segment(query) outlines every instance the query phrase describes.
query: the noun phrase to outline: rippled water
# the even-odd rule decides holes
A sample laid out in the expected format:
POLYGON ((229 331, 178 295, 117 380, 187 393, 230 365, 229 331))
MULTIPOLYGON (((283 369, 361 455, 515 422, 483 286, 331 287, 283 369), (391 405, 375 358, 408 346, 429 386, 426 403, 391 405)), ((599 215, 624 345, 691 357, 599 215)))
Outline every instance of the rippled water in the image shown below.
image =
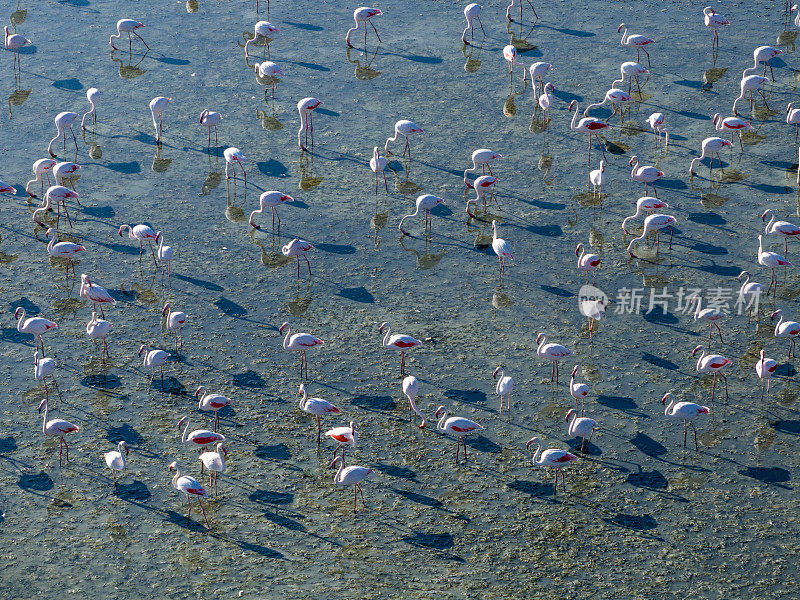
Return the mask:
MULTIPOLYGON (((96 133, 88 132, 66 156, 83 165, 76 222, 59 233, 88 247, 77 267, 113 293, 111 360, 103 363, 83 331, 92 310, 46 255, 44 230, 30 220, 36 206, 19 193, 0 206, 0 283, 5 304, 0 365, 6 389, 0 437, 0 535, 4 548, 3 596, 185 597, 190 594, 256 597, 436 597, 448 598, 793 597, 797 576, 797 384, 788 377, 785 340, 775 340, 763 315, 758 329, 739 316, 724 320, 722 352, 731 358, 728 401, 717 395, 709 418, 698 421, 700 452, 682 449, 680 424, 665 419, 659 399, 665 391, 709 405, 711 380, 696 375, 690 350, 707 337, 706 329, 678 310, 646 312, 651 289, 739 287, 734 278, 745 267, 766 285, 770 276, 755 265, 759 214, 767 206, 789 221, 799 211, 791 128, 783 122, 785 103, 796 98, 794 38, 780 7, 718 7, 734 24, 720 32, 720 52, 714 60, 699 4, 590 2, 588 6, 537 5, 540 21, 505 25, 505 3, 484 5, 484 43, 461 49, 462 3, 393 1, 375 21, 384 44, 347 51, 343 40, 354 6, 274 0, 269 18, 282 29, 270 45, 270 57, 287 71, 272 100, 256 77, 241 48, 257 21, 254 2, 125 3, 89 1, 22 3, 3 10, 34 45, 23 50, 19 85, 8 72, 11 54, 2 54, 10 117, 1 121, 2 179, 22 190, 34 160, 44 156, 57 111, 86 111, 85 89, 102 89, 96 133), (651 75, 626 121, 607 136, 608 180, 601 203, 587 191, 586 139, 569 131, 568 102, 596 103, 634 52, 619 45, 618 23, 654 38, 651 75), (313 421, 296 408, 297 358, 282 351, 277 328, 284 320, 327 341, 309 357, 310 392, 335 402, 345 413, 324 425, 358 424, 359 444, 354 460, 375 470, 364 489, 366 508, 353 515, 350 489, 333 489, 328 446, 316 452, 313 421), (554 500, 551 476, 533 470, 524 443, 537 434, 550 446, 575 448, 562 419, 571 402, 564 382, 554 389, 534 347, 539 330, 574 350, 581 378, 593 388, 585 409, 602 427, 554 500), (175 423, 185 414, 199 427, 211 424, 191 394, 201 384, 234 398, 220 422, 231 449, 218 497, 206 503, 212 530, 187 515, 165 465, 174 460, 198 477, 196 451, 182 447, 175 423), (723 153, 726 177, 709 182, 707 162, 690 181, 687 167, 702 138, 715 134, 709 116, 728 113, 754 46, 777 41, 788 53, 773 60, 776 81, 766 91, 770 112, 759 105, 743 152, 723 153), (395 355, 382 350, 377 325, 384 320, 426 342, 410 353, 409 370, 421 380, 420 407, 430 416, 440 404, 487 427, 469 440, 470 462, 455 466, 453 441, 409 423, 395 355), (619 224, 643 190, 628 177, 633 153, 667 173, 656 189, 678 219, 672 250, 629 261, 619 224), (45 391, 31 378, 33 341, 15 330, 15 306, 60 323, 44 340, 56 361, 63 402, 50 413, 77 423, 68 464, 59 469, 56 443, 44 441, 36 408, 45 391), (500 284, 486 221, 466 222, 462 171, 478 146, 504 154, 497 164, 500 231, 517 255, 500 284), (643 309, 617 315, 614 302, 591 340, 575 296, 583 280, 572 253, 579 241, 604 258, 596 284, 614 300, 620 288, 642 288, 643 309), (548 129, 534 113, 535 97, 515 73, 512 87, 501 50, 511 39, 524 62, 551 61, 555 100, 548 129), (135 354, 141 342, 174 349, 159 323, 164 300, 189 314, 182 359, 174 355, 153 387, 135 354), (426 133, 411 137, 412 163, 390 156, 389 193, 376 193, 367 161, 401 118, 413 119, 426 133), (120 223, 149 223, 176 252, 171 285, 117 228, 120 223), (420 220, 406 222, 413 236, 401 240, 395 225, 421 191, 443 196, 426 242, 420 220), (272 235, 268 216, 253 233, 246 218, 267 189, 280 189, 297 200, 280 208, 281 236, 272 235), (296 100, 311 95, 324 100, 314 117, 314 153, 298 151, 296 100), (501 362, 516 381, 512 421, 499 423, 491 371, 501 362), (107 39, 119 17, 142 19, 149 53, 138 43, 109 54, 107 39), (771 397, 763 404, 752 367, 762 346, 780 362, 771 397), (314 242, 311 279, 280 255, 280 246, 296 235, 314 242), (122 438, 134 448, 115 495, 102 456, 122 438), (226 184, 221 151, 232 144, 246 153, 248 181, 226 184), (170 96, 162 147, 157 150, 147 103, 156 95, 170 96), (218 149, 208 150, 198 115, 206 107, 223 113, 218 149), (655 149, 645 118, 663 111, 672 142, 667 155, 655 149)), ((798 276, 790 270, 773 305, 797 319, 798 276)))

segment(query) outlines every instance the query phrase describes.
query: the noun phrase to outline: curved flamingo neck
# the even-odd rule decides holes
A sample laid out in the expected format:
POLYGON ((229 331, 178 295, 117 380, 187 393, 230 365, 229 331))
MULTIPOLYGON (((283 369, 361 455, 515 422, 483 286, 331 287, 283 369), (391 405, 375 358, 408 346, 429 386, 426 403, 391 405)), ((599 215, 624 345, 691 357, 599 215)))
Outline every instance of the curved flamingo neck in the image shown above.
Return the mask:
POLYGON ((758 236, 759 244, 759 249, 758 251, 759 255, 763 253, 762 238, 762 236, 760 235, 758 236))
POLYGON ((291 326, 287 325, 286 332, 286 334, 283 341, 283 348, 286 350, 290 349, 289 348, 289 342, 292 331, 292 330, 291 326))
POLYGON ((224 471, 226 467, 225 454, 223 447, 223 443, 218 443, 216 448, 220 461, 222 470, 224 471))
POLYGON ((639 164, 639 158, 634 156, 631 160, 632 169, 631 174, 633 178, 637 173, 638 168, 639 164))
POLYGON ((537 447, 532 459, 535 466, 542 466, 544 461, 541 459, 537 460, 537 456, 539 455, 541 448, 541 443, 537 438, 537 447))
MULTIPOLYGON (((189 418, 188 420, 187 418, 186 423, 184 429, 182 433, 181 440, 182 443, 186 443, 188 438, 188 431, 190 424, 189 418)), ((176 478, 180 476, 178 470, 178 475, 176 475, 176 478)))
POLYGON ((576 123, 576 122, 578 118, 579 108, 577 104, 575 106, 575 112, 572 119, 570 127, 572 128, 570 129, 577 131, 579 128, 576 123))
POLYGON ((541 337, 541 341, 538 346, 537 349, 537 354, 542 357, 542 349, 546 342, 547 337, 543 334, 541 337))
POLYGON ((308 398, 307 390, 306 389, 304 385, 301 391, 302 396, 299 403, 299 407, 301 410, 305 410, 308 398))
POLYGON ((765 233, 769 233, 769 231, 772 225, 775 220, 775 216, 772 210, 768 209, 766 212, 770 215, 770 218, 765 228, 765 233))
POLYGON ((25 309, 23 307, 20 311, 20 316, 18 321, 17 328, 18 332, 23 332, 23 320, 25 319, 26 313, 25 309))
POLYGON ((334 483, 338 484, 341 483, 343 471, 345 467, 342 458, 337 456, 334 460, 334 462, 339 462, 339 467, 337 472, 334 477, 334 483))
POLYGON ((665 408, 664 414, 667 416, 671 416, 673 415, 672 410, 675 400, 674 402, 674 398, 671 393, 669 396, 669 402, 667 406, 665 408))
POLYGON ((784 316, 782 312, 783 311, 779 309, 774 312, 777 313, 779 317, 779 319, 776 325, 776 333, 784 320, 784 316))
POLYGON ((172 484, 175 489, 180 489, 177 484, 178 481, 182 475, 181 474, 180 468, 176 466, 175 469, 175 474, 172 479, 172 484))
POLYGON ((382 341, 382 345, 385 347, 390 347, 390 343, 389 342, 391 334, 391 326, 387 324, 386 329, 383 340, 382 341))
POLYGON ((627 43, 627 27, 624 27, 623 30, 622 34, 621 45, 626 45, 627 43))
POLYGON ((123 441, 118 442, 118 451, 120 455, 121 461, 121 469, 124 469, 126 465, 125 450, 125 445, 123 441))
POLYGON ((442 431, 442 432, 446 431, 446 428, 444 424, 448 414, 446 409, 442 413, 442 414, 437 423, 437 430, 442 431))
POLYGON ((47 402, 45 401, 44 405, 43 422, 42 429, 43 433, 46 433, 46 428, 48 413, 49 408, 47 402))

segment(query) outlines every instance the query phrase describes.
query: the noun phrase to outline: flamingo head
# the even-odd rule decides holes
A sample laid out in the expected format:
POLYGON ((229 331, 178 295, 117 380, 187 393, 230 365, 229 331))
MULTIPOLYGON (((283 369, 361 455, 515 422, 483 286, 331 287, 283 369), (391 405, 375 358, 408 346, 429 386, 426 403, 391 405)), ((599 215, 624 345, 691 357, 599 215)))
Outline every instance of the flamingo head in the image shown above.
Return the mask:
POLYGON ((384 329, 388 327, 390 323, 386 322, 382 322, 379 327, 379 333, 383 333, 384 329))
POLYGON ((721 116, 719 113, 715 113, 713 117, 713 121, 714 125, 716 125, 718 120, 722 117, 721 116))
POLYGON ((501 365, 500 367, 499 365, 493 372, 493 378, 496 378, 498 374, 502 369, 501 365))
POLYGON ((130 452, 130 450, 126 442, 124 440, 120 443, 122 448, 125 452, 127 456, 130 452))
POLYGON ((46 407, 47 407, 47 400, 45 397, 40 403, 38 407, 38 412, 41 413, 42 409, 46 407))
POLYGON ((577 101, 576 100, 572 100, 569 105, 568 110, 571 111, 576 108, 577 105, 577 101))
MULTIPOLYGON (((202 124, 204 119, 209 112, 209 110, 208 109, 204 109, 200 114, 200 118, 199 122, 202 124)), ((259 65, 256 65, 256 71, 258 66, 259 65)))
POLYGON ((631 166, 635 164, 633 163, 638 163, 638 157, 635 155, 631 157, 631 158, 629 161, 629 166, 631 166))
POLYGON ((703 350, 703 346, 702 345, 698 345, 693 349, 692 356, 693 357, 695 357, 698 351, 702 351, 703 350))
POLYGON ((306 390, 305 385, 306 384, 301 383, 299 387, 298 394, 299 395, 303 395, 306 390))
POLYGON ((572 375, 573 379, 575 377, 578 371, 579 367, 580 366, 576 365, 573 368, 572 375))
POLYGON ((748 276, 749 276, 749 273, 747 271, 743 271, 737 276, 737 280, 741 282, 743 277, 748 276))
POLYGON ((574 414, 578 415, 577 414, 577 412, 574 408, 570 408, 566 414, 565 419, 565 421, 569 421, 570 417, 574 414))
POLYGON ((162 237, 162 233, 160 231, 156 233, 155 242, 158 243, 159 243, 162 237))
POLYGON ((143 351, 144 353, 147 348, 148 347, 144 344, 142 344, 139 349, 138 354, 139 358, 140 356, 141 358, 143 351))
POLYGON ((766 218, 772 211, 768 209, 766 210, 765 210, 761 216, 762 221, 766 220, 766 218))
POLYGON ((729 140, 727 140, 723 139, 722 143, 722 147, 732 147, 732 142, 729 140))
POLYGON ((177 471, 178 467, 178 465, 176 461, 174 461, 168 465, 168 469, 171 471, 177 471))
POLYGON ((228 452, 226 446, 223 444, 219 444, 218 448, 219 450, 223 455, 223 456, 227 457, 228 452))
POLYGON ((617 32, 619 33, 622 29, 626 27, 626 25, 627 24, 623 23, 619 25, 617 32))
POLYGON ((279 328, 279 333, 283 333, 284 329, 285 329, 290 326, 288 322, 284 322, 279 328))
POLYGON ((575 255, 578 257, 580 257, 584 250, 584 247, 582 243, 580 243, 576 246, 575 255))
POLYGON ((526 444, 526 449, 530 449, 530 446, 535 442, 539 442, 539 438, 537 437, 532 437, 526 444))
POLYGON ((184 416, 178 421, 177 426, 178 430, 179 429, 184 426, 188 423, 188 416, 184 416))
POLYGON ((782 316, 782 310, 780 309, 776 310, 770 315, 770 320, 772 320, 777 316, 782 316))
POLYGON ((703 13, 708 16, 712 16, 715 14, 715 10, 711 7, 708 6, 703 9, 703 13))
POLYGON ((21 315, 24 314, 24 309, 21 307, 19 307, 15 309, 14 318, 16 319, 20 318, 21 315))
POLYGON ((672 393, 670 392, 668 392, 664 394, 661 400, 662 405, 665 405, 668 399, 672 397, 672 393))
POLYGON ((443 404, 436 409, 434 417, 438 419, 441 412, 445 410, 445 406, 443 404))
POLYGON ((122 224, 124 225, 120 225, 118 232, 119 236, 123 237, 123 233, 126 227, 130 227, 128 225, 122 224))
POLYGON ((335 456, 334 458, 329 465, 329 468, 334 468, 337 463, 338 462, 342 460, 340 456, 335 456))
POLYGON ((536 340, 536 344, 539 345, 544 337, 544 333, 539 333, 537 336, 536 340))
POLYGON ((549 89, 550 92, 554 92, 555 90, 555 88, 551 82, 548 82, 545 86, 545 91, 546 93, 549 89))
POLYGON ((45 233, 45 234, 47 238, 52 237, 50 236, 56 232, 52 229, 52 228, 48 228, 45 233))
POLYGON ((205 386, 198 386, 194 394, 195 398, 197 398, 205 392, 206 388, 205 386))
POLYGON ((286 194, 282 194, 281 197, 281 201, 284 202, 293 202, 294 200, 295 199, 291 196, 286 194))

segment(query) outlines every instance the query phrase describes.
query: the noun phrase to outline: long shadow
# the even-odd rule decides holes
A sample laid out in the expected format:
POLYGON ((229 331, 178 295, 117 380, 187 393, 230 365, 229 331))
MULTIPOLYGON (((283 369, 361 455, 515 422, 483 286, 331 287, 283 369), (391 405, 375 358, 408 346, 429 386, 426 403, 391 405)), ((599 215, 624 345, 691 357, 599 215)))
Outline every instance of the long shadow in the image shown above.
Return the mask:
POLYGON ((144 502, 148 501, 152 497, 152 493, 142 481, 137 480, 129 484, 118 483, 116 495, 120 498, 127 501, 144 502))
POLYGON ((350 405, 362 407, 369 410, 378 411, 393 411, 396 407, 396 402, 391 396, 367 395, 360 395, 353 398, 350 402, 350 405))
POLYGON ((553 496, 553 483, 543 483, 539 481, 521 480, 517 479, 505 485, 510 489, 524 493, 534 497, 541 497, 545 496, 549 498, 553 496))
POLYGON ((668 452, 667 448, 652 438, 643 433, 639 433, 629 440, 631 444, 644 454, 653 457, 658 457, 666 455, 668 452))
POLYGON ((465 443, 476 451, 487 453, 499 453, 504 448, 483 435, 476 436, 478 437, 465 439, 465 443))
POLYGON ((18 449, 15 439, 11 436, 6 436, 8 437, 0 438, 0 454, 13 452, 18 449))
POLYGON ((486 393, 480 390, 474 389, 470 390, 448 389, 443 394, 445 398, 456 401, 476 406, 479 405, 483 407, 487 401, 486 393))
POLYGON ((288 446, 282 443, 271 445, 258 445, 254 451, 254 455, 259 458, 265 460, 270 460, 283 461, 290 460, 292 456, 288 446))
POLYGON ((109 442, 116 443, 120 441, 124 441, 130 445, 135 446, 143 445, 144 438, 141 434, 128 424, 121 424, 123 425, 108 428, 106 438, 109 442))
POLYGON ((439 499, 409 491, 392 488, 394 492, 412 502, 433 508, 440 509, 445 509, 443 504, 439 499))
POLYGON ((37 474, 29 474, 25 473, 20 476, 17 484, 21 489, 42 497, 50 497, 49 495, 42 493, 53 489, 54 485, 53 481, 49 475, 43 471, 41 471, 37 474))
POLYGON ((400 478, 410 480, 415 480, 417 475, 416 472, 408 468, 399 466, 382 463, 377 463, 372 466, 373 469, 391 477, 400 478))
POLYGON ((173 277, 180 280, 205 289, 213 291, 223 291, 223 288, 217 284, 209 281, 191 277, 175 273, 173 273, 173 277))
POLYGON ((275 492, 267 490, 257 489, 248 496, 251 501, 258 504, 277 505, 291 505, 294 499, 294 494, 285 492, 275 492))
POLYGON ((231 374, 231 380, 234 386, 255 389, 262 389, 267 383, 259 373, 249 369, 243 373, 231 374))
POLYGON ((248 313, 247 309, 233 301, 223 296, 213 303, 225 314, 233 318, 238 318, 246 316, 248 313))
POLYGON ((636 515, 623 513, 619 513, 610 518, 602 518, 605 522, 618 527, 642 532, 654 529, 658 526, 657 520, 650 515, 636 515))
POLYGON ((661 357, 645 352, 642 356, 643 360, 655 366, 669 370, 676 371, 679 369, 679 365, 673 362, 661 357))
POLYGON ((793 487, 784 483, 791 481, 791 474, 787 469, 780 467, 749 467, 738 471, 742 475, 754 479, 763 483, 786 489, 793 489, 793 487))
POLYGON ((344 288, 337 294, 346 299, 362 303, 375 303, 375 298, 366 288, 362 287, 348 288, 344 288))

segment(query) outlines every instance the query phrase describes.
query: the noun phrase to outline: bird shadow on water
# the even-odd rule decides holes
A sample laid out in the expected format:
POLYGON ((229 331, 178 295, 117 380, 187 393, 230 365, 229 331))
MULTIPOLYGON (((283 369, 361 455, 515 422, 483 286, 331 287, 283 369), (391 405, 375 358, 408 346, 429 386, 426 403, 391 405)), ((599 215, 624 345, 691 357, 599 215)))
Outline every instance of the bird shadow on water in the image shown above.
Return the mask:
POLYGON ((128 424, 121 424, 123 425, 108 428, 106 438, 109 442, 116 443, 120 441, 124 441, 130 445, 135 446, 139 446, 144 442, 144 438, 141 434, 128 424))
POLYGON ((231 375, 232 384, 238 387, 257 389, 263 388, 266 384, 266 382, 261 375, 251 369, 244 372, 231 375))
POLYGON ((655 366, 663 368, 669 370, 676 371, 680 368, 677 364, 664 358, 656 356, 652 354, 645 352, 642 356, 643 360, 655 366))
POLYGON ((395 409, 396 405, 395 401, 391 396, 367 395, 360 395, 353 398, 350 402, 351 405, 361 407, 371 411, 390 411, 395 409))
POLYGON ((445 508, 443 503, 438 499, 418 493, 392 488, 394 492, 406 499, 406 500, 432 508, 449 511, 449 510, 445 508))
POLYGON ((151 492, 143 482, 139 480, 137 480, 129 484, 118 483, 117 488, 116 495, 120 498, 127 501, 144 502, 149 500, 152 496, 151 492))
POLYGON ((748 467, 738 471, 742 475, 754 479, 763 483, 786 489, 793 489, 792 485, 786 485, 791 479, 791 474, 787 469, 780 467, 748 467))
POLYGON ((285 461, 291 459, 292 455, 287 445, 279 442, 279 444, 267 445, 259 445, 254 451, 254 456, 263 460, 268 460, 285 461))
POLYGON ((444 397, 448 399, 473 405, 483 405, 486 403, 487 399, 485 392, 476 389, 468 390, 449 389, 444 392, 444 397))
MULTIPOLYGON (((602 519, 607 523, 622 528, 643 533, 654 529, 658 527, 658 523, 656 519, 650 515, 636 515, 623 513, 619 513, 611 517, 602 519)), ((661 537, 657 535, 650 535, 653 539, 661 541, 661 537)))
POLYGON ((183 275, 179 274, 173 273, 173 277, 180 280, 202 288, 214 291, 223 291, 222 287, 212 282, 183 275))
POLYGON ((43 492, 45 492, 53 489, 54 483, 51 477, 43 471, 38 472, 40 473, 34 474, 24 473, 20 475, 18 482, 18 486, 23 490, 39 496, 47 497, 51 497, 43 492))
POLYGON ((400 478, 410 480, 415 480, 417 476, 416 472, 408 468, 399 466, 382 463, 377 463, 372 466, 373 470, 378 471, 390 477, 400 478))
POLYGON ((414 547, 436 551, 441 558, 456 562, 463 563, 466 561, 456 554, 446 551, 454 548, 454 539, 451 533, 434 533, 415 531, 410 534, 403 536, 402 541, 414 547))

